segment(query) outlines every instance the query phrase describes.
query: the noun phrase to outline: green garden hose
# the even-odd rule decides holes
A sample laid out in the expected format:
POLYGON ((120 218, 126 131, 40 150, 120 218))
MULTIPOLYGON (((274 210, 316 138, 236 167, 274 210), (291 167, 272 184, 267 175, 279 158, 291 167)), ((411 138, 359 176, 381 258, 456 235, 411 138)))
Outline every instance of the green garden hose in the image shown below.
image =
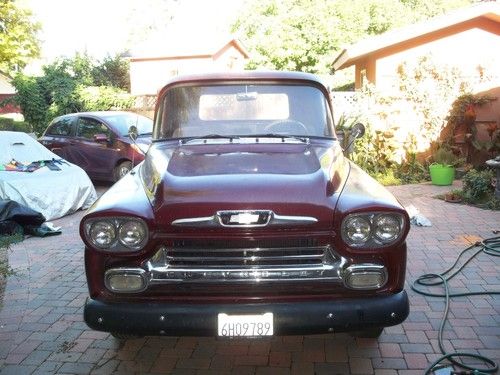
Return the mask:
POLYGON ((446 360, 458 367, 467 370, 466 374, 491 374, 498 372, 498 365, 492 360, 484 356, 473 353, 462 352, 446 353, 443 343, 443 332, 447 319, 450 308, 450 299, 454 297, 460 297, 478 295, 500 295, 500 291, 491 291, 456 293, 450 293, 448 282, 459 273, 470 262, 478 255, 482 253, 496 257, 500 256, 500 236, 486 239, 467 248, 461 252, 452 266, 440 274, 434 274, 430 273, 419 276, 412 285, 411 289, 417 293, 425 296, 445 298, 445 307, 442 320, 439 327, 438 340, 439 348, 443 355, 428 367, 425 372, 426 375, 437 369, 437 365, 446 360), (459 361, 458 358, 473 358, 485 363, 489 367, 481 368, 475 368, 459 361), (472 249, 476 249, 473 254, 469 256, 462 265, 458 267, 456 271, 452 272, 459 262, 463 255, 472 249), (437 286, 442 285, 445 293, 432 293, 428 291, 428 287, 437 286), (424 286, 425 290, 420 287, 424 286))

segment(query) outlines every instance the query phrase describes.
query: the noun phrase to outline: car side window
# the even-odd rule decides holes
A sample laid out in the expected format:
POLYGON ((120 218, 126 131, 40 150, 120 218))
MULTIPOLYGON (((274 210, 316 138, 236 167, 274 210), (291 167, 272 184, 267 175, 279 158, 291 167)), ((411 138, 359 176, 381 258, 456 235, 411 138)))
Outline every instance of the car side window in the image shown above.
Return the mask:
POLYGON ((111 135, 111 133, 107 126, 101 122, 95 119, 91 118, 81 117, 78 121, 77 132, 77 136, 85 138, 90 140, 94 140, 94 136, 98 134, 104 134, 108 136, 108 139, 111 135))
POLYGON ((60 136, 69 136, 71 133, 72 118, 62 118, 62 119, 58 120, 52 124, 46 133, 47 135, 60 136))

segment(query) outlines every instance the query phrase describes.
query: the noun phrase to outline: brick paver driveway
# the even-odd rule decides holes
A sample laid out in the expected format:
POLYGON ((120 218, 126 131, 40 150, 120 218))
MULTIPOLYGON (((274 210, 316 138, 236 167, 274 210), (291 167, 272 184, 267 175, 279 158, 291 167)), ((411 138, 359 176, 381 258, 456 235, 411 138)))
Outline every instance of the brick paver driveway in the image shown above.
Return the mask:
MULTIPOLYGON (((19 270, 20 277, 9 277, 0 314, 0 374, 59 373, 77 374, 82 373, 142 373, 210 374, 309 374, 421 374, 423 369, 438 356, 437 332, 444 304, 436 298, 425 298, 410 291, 411 314, 404 324, 386 329, 378 340, 353 338, 346 334, 281 337, 257 341, 249 340, 220 341, 213 338, 183 338, 151 337, 127 341, 121 344, 107 334, 88 330, 82 319, 82 309, 87 293, 83 261, 83 246, 77 234, 81 212, 54 222, 63 227, 63 235, 50 238, 31 238, 13 247, 10 257, 11 265, 19 270)), ((423 184, 390 188, 405 205, 412 204, 433 222, 433 228, 412 227, 408 241, 409 248, 407 281, 411 281, 424 272, 439 272, 452 263, 458 253, 470 243, 492 236, 492 230, 500 230, 500 213, 446 203, 430 196, 450 189, 423 184)), ((500 361, 500 305, 498 297, 478 296, 454 299, 445 337, 449 349, 475 351, 500 361)), ((499 287, 500 259, 481 254, 452 284, 456 289, 473 291, 499 287)))

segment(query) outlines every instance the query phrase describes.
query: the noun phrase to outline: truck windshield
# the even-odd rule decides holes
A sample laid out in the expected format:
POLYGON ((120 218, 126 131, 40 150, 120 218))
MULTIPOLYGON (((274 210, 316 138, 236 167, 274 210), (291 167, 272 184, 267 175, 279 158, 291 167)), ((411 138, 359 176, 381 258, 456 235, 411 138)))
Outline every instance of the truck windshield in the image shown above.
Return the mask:
POLYGON ((289 135, 305 137, 332 137, 332 122, 327 100, 321 90, 313 86, 295 85, 252 84, 223 84, 219 85, 189 86, 172 87, 164 96, 157 115, 153 139, 159 140, 175 138, 201 137, 205 135, 238 136, 289 135))

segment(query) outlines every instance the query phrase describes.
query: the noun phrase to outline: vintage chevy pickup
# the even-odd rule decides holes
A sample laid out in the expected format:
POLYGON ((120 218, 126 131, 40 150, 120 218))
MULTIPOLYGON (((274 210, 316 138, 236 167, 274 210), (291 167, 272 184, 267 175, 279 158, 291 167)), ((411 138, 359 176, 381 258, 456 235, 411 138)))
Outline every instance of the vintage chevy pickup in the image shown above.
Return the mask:
POLYGON ((409 229, 409 218, 402 206, 390 193, 345 157, 335 134, 329 92, 315 76, 300 72, 244 72, 176 77, 159 92, 155 113, 153 141, 144 161, 102 195, 81 220, 80 233, 85 245, 85 265, 90 296, 84 308, 84 320, 93 329, 110 332, 118 338, 133 335, 252 336, 261 336, 356 331, 359 335, 378 336, 384 327, 401 323, 409 313, 408 299, 404 287, 406 260, 406 239, 409 229))

